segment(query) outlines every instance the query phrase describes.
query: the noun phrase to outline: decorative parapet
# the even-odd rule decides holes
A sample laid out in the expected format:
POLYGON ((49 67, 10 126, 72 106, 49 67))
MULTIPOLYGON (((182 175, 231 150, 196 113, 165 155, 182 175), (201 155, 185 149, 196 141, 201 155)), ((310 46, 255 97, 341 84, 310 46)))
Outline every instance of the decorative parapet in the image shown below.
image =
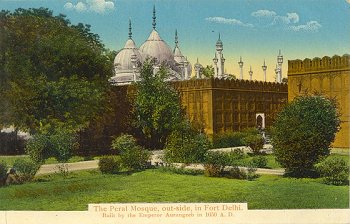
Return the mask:
POLYGON ((212 89, 228 89, 232 90, 253 91, 257 91, 280 92, 288 92, 288 85, 283 83, 267 82, 260 81, 238 80, 240 79, 233 80, 212 78, 210 79, 196 79, 183 81, 179 81, 173 82, 173 86, 177 89, 203 89, 207 88, 212 89))
POLYGON ((335 55, 332 57, 324 56, 322 59, 317 57, 313 58, 312 60, 308 58, 306 58, 303 60, 298 59, 296 60, 289 60, 288 63, 288 75, 304 73, 309 73, 326 71, 333 70, 350 70, 350 55, 346 54, 342 56, 335 55))

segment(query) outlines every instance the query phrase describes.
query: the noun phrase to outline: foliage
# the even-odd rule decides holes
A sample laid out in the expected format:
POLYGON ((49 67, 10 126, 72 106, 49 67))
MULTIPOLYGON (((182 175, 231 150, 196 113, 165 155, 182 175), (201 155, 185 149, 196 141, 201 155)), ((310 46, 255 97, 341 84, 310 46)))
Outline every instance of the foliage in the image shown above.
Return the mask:
POLYGON ((204 171, 205 176, 218 177, 222 176, 224 173, 225 167, 231 164, 230 157, 229 159, 228 153, 216 151, 208 151, 208 153, 206 155, 204 167, 205 167, 205 173, 204 171))
POLYGON ((5 11, 0 12, 0 60, 0 125, 8 126, 13 125, 18 129, 35 133, 43 126, 64 126, 77 130, 86 127, 92 118, 99 115, 103 108, 104 94, 109 87, 107 80, 113 74, 111 69, 113 61, 112 54, 104 48, 97 35, 90 32, 90 26, 82 24, 71 25, 64 15, 55 16, 47 9, 20 9, 13 12, 5 11))
POLYGON ((28 154, 29 155, 31 159, 37 163, 44 163, 44 162, 47 158, 51 157, 52 153, 50 150, 49 145, 49 139, 46 135, 38 133, 33 136, 28 141, 25 150, 27 155, 28 154))
POLYGON ((74 151, 77 149, 78 145, 76 136, 74 132, 66 129, 61 128, 59 129, 55 129, 50 131, 44 134, 40 133, 35 134, 28 142, 26 148, 26 152, 31 158, 31 159, 37 163, 42 163, 50 157, 54 157, 59 162, 67 162, 72 156, 74 151))
POLYGON ((104 174, 113 174, 119 172, 121 164, 120 158, 119 157, 111 156, 102 156, 104 157, 100 158, 98 165, 100 171, 104 174))
POLYGON ((249 135, 243 138, 242 140, 246 146, 249 146, 252 150, 254 154, 259 154, 260 151, 263 147, 264 143, 264 139, 262 135, 258 134, 254 135, 249 135))
POLYGON ((258 156, 254 156, 250 163, 250 164, 252 167, 265 168, 267 165, 268 160, 267 159, 265 156, 260 155, 258 156))
POLYGON ((259 134, 258 130, 254 128, 248 128, 238 132, 236 132, 228 131, 216 134, 213 137, 213 148, 221 148, 236 147, 245 145, 244 138, 251 135, 255 135, 259 134))
POLYGON ((169 162, 178 162, 187 164, 190 163, 199 163, 204 161, 206 152, 210 149, 210 142, 206 135, 198 132, 192 128, 187 121, 184 126, 179 130, 174 131, 168 138, 166 143, 165 150, 165 159, 169 162))
POLYGON ((33 161, 25 159, 16 159, 13 165, 14 170, 15 168, 16 173, 18 176, 19 181, 23 183, 23 182, 30 181, 32 180, 39 169, 40 167, 40 165, 39 165, 33 161))
POLYGON ((135 127, 140 130, 142 139, 142 144, 151 149, 162 149, 164 146, 167 138, 172 131, 176 129, 177 125, 181 123, 182 119, 182 112, 180 104, 180 99, 178 93, 164 80, 167 78, 168 74, 166 67, 162 66, 158 72, 154 75, 153 62, 151 61, 145 61, 141 69, 140 74, 141 81, 137 82, 136 85, 137 91, 134 103, 134 109, 135 127))
POLYGON ((133 136, 124 134, 114 139, 112 143, 112 148, 116 150, 120 153, 121 162, 124 168, 128 169, 129 170, 142 170, 146 168, 147 168, 147 161, 149 160, 150 154, 147 150, 144 149, 140 146, 136 144, 136 140, 133 136))
POLYGON ((341 158, 337 157, 329 157, 320 163, 316 164, 316 168, 317 170, 324 179, 324 182, 328 184, 337 185, 343 185, 348 184, 349 174, 349 167, 345 160, 341 158))
POLYGON ((157 169, 161 171, 162 172, 166 172, 178 174, 183 175, 193 175, 191 176, 203 175, 203 171, 201 170, 194 169, 178 168, 173 166, 169 166, 167 167, 161 167, 157 169))
POLYGON ((213 138, 213 148, 222 148, 235 147, 244 145, 242 141, 242 139, 244 135, 242 132, 238 132, 226 131, 228 132, 219 133, 214 135, 213 138))
POLYGON ((279 113, 272 129, 272 142, 274 146, 274 152, 276 156, 276 160, 286 169, 287 174, 294 176, 307 176, 312 174, 315 165, 322 158, 330 154, 330 145, 335 137, 335 133, 339 130, 340 121, 336 106, 335 100, 332 100, 319 95, 313 96, 301 96, 296 98, 279 113))
POLYGON ((206 67, 202 67, 200 70, 200 73, 202 77, 210 78, 214 77, 215 72, 214 71, 214 67, 211 65, 207 65, 206 67))
POLYGON ((0 186, 4 185, 5 181, 6 181, 7 173, 7 165, 4 161, 0 161, 0 186))

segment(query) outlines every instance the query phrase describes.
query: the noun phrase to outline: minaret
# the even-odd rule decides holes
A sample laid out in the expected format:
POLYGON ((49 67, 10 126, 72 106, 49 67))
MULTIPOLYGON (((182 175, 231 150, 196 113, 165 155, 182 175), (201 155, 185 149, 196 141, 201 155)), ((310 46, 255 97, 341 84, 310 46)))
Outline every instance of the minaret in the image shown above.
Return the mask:
MULTIPOLYGON (((136 75, 137 63, 137 57, 135 53, 133 52, 131 56, 131 62, 133 70, 133 80, 134 82, 138 81, 135 79, 137 79, 136 75)), ((129 39, 132 39, 132 31, 131 20, 129 17, 129 31, 128 35, 129 39)))
POLYGON ((250 77, 250 81, 252 81, 253 72, 251 66, 250 67, 249 75, 250 77))
POLYGON ((240 78, 238 79, 243 80, 243 64, 244 64, 242 60, 242 57, 240 57, 240 61, 238 62, 240 69, 240 78))
POLYGON ((279 75, 277 77, 277 81, 278 83, 282 83, 282 72, 283 56, 281 54, 281 50, 279 50, 279 55, 277 57, 277 61, 279 69, 279 75))
POLYGON ((196 74, 196 78, 198 79, 202 78, 200 76, 200 70, 202 66, 200 64, 198 60, 198 59, 197 57, 197 61, 195 65, 194 66, 195 72, 196 74))
POLYGON ((218 64, 217 66, 218 62, 218 59, 216 53, 215 54, 213 59, 214 67, 214 77, 217 78, 218 76, 218 64))
POLYGON ((276 63, 275 74, 276 74, 275 77, 275 82, 279 82, 279 78, 281 70, 280 71, 280 66, 279 68, 277 64, 276 63))
POLYGON ((266 82, 266 73, 267 67, 265 63, 265 59, 264 62, 264 63, 262 67, 264 75, 264 82, 266 82))
POLYGON ((184 75, 185 80, 189 79, 188 71, 188 67, 189 63, 187 59, 187 58, 186 56, 184 63, 183 61, 184 71, 185 74, 184 75))
POLYGON ((154 30, 156 29, 156 13, 155 6, 154 4, 153 11, 153 15, 152 19, 153 19, 152 25, 154 30))
POLYGON ((223 44, 220 37, 220 32, 219 34, 219 38, 217 42, 216 43, 216 51, 214 59, 213 59, 215 67, 216 67, 217 72, 215 73, 215 77, 220 78, 223 76, 224 72, 224 66, 225 58, 224 58, 222 53, 223 49, 223 44))

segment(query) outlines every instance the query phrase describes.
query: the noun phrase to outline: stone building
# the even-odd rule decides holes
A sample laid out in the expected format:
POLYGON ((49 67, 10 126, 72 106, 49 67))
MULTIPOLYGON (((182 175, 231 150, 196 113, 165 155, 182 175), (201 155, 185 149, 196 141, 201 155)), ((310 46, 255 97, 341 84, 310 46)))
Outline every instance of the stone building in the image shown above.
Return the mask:
POLYGON ((250 127, 259 127, 263 128, 271 126, 276 116, 276 115, 287 102, 288 95, 287 88, 287 84, 256 81, 217 79, 211 79, 189 80, 173 83, 174 87, 179 91, 181 98, 181 102, 189 119, 195 123, 203 125, 204 131, 208 134, 213 134, 226 131, 238 131, 250 127))
POLYGON ((350 72, 350 57, 348 54, 341 56, 336 55, 332 57, 325 56, 322 59, 317 57, 311 60, 307 58, 303 60, 292 60, 288 61, 288 101, 292 101, 295 97, 305 93, 313 93, 317 92, 333 98, 334 96, 338 103, 341 116, 341 130, 337 133, 336 138, 333 144, 334 147, 343 147, 350 148, 349 141, 349 102, 350 72))

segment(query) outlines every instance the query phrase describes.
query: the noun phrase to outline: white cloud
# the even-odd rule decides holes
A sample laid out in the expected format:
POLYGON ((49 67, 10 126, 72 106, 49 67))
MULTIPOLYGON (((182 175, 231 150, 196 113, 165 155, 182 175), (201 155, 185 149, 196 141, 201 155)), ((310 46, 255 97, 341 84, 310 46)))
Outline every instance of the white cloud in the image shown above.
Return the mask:
POLYGON ((243 23, 242 21, 232 18, 216 17, 209 17, 204 20, 206 20, 210 22, 219 23, 223 24, 236 25, 246 27, 254 27, 254 25, 252 24, 247 23, 243 23))
POLYGON ((113 1, 99 0, 83 0, 74 5, 73 3, 69 2, 67 2, 64 6, 65 9, 68 10, 75 10, 78 12, 93 12, 101 14, 105 13, 105 12, 114 10, 115 6, 113 1))
POLYGON ((256 11, 250 14, 253 16, 256 17, 275 17, 277 15, 276 12, 268 10, 260 10, 256 11))
POLYGON ((288 13, 285 15, 287 16, 279 15, 274 11, 267 10, 263 9, 264 10, 259 10, 252 13, 251 12, 251 16, 259 18, 269 19, 271 20, 271 24, 269 25, 280 24, 286 24, 295 23, 299 22, 299 16, 296 12, 288 13))
POLYGON ((323 26, 316 21, 310 21, 306 23, 306 24, 294 26, 290 26, 289 28, 294 31, 303 31, 316 32, 323 26))

